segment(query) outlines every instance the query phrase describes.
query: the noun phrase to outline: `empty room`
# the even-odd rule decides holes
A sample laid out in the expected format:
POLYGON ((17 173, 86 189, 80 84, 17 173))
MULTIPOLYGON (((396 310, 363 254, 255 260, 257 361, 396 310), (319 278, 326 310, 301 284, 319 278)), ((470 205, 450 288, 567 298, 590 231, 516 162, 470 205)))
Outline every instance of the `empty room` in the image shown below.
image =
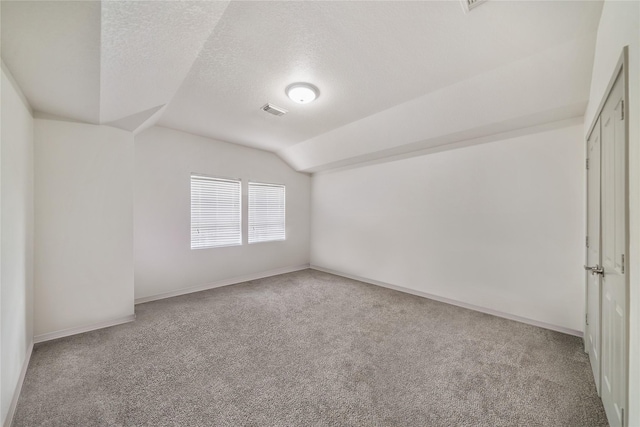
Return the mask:
POLYGON ((3 427, 65 426, 459 426, 640 427, 640 1, 449 0, 439 1, 0 1, 2 75, 0 85, 0 422, 3 427))

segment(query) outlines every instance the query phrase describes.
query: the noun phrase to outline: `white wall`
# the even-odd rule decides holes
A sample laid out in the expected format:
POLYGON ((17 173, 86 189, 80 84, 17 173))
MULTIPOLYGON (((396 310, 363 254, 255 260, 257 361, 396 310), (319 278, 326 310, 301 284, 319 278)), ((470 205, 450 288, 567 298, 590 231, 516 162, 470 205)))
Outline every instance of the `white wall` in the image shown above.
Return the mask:
POLYGON ((259 273, 309 264, 310 176, 297 173, 272 153, 209 139, 161 127, 152 127, 135 137, 135 287, 136 299, 152 297, 259 273), (192 172, 221 177, 239 178, 243 180, 244 244, 240 246, 194 250, 190 250, 190 176, 192 172), (286 184, 286 240, 248 245, 246 234, 246 181, 286 184))
POLYGON ((84 328, 133 315, 133 137, 131 133, 110 127, 43 119, 35 119, 35 240, 36 244, 35 265, 35 337, 74 328, 84 328))
POLYGON ((629 115, 629 157, 630 226, 630 237, 629 272, 631 288, 630 293, 630 375, 629 406, 628 410, 629 426, 640 426, 640 119, 640 45, 640 1, 605 1, 603 8, 598 32, 592 77, 590 99, 585 118, 585 135, 593 120, 624 46, 629 46, 629 97, 628 101, 629 115))
POLYGON ((1 313, 1 364, 1 411, 0 424, 4 424, 24 366, 33 337, 33 144, 33 119, 27 103, 22 99, 22 95, 3 65, 0 85, 1 89, 1 102, 0 191, 0 211, 1 247, 0 251, 1 313))
POLYGON ((312 265, 441 297, 573 330, 582 331, 583 304, 584 200, 582 124, 559 129, 456 150, 335 172, 314 175, 312 190, 312 265))

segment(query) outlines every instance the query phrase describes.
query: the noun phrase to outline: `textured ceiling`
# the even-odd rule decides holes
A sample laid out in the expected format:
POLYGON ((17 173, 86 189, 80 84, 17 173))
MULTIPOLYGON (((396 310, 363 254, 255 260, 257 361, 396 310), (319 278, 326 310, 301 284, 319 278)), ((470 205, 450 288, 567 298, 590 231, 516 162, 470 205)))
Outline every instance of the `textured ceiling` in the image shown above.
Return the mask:
MULTIPOLYGON (((537 67, 543 72, 550 66, 544 53, 571 42, 581 52, 592 48, 602 5, 599 1, 489 1, 464 15, 458 1, 328 2, 163 1, 45 2, 2 1, 2 58, 36 111, 93 123, 103 123, 138 132, 153 123, 227 141, 277 152, 287 159, 307 146, 316 145, 347 125, 356 130, 366 117, 391 109, 415 105, 410 117, 419 117, 421 109, 452 109, 446 97, 427 96, 527 59, 541 57, 541 61, 530 61, 528 72, 535 76, 537 67), (316 103, 297 105, 284 96, 286 85, 302 80, 318 85, 321 93, 316 103), (291 111, 283 117, 274 117, 259 110, 267 101, 291 111), (411 103, 417 99, 431 100, 437 104, 411 103)), ((576 58, 577 82, 590 74, 589 53, 576 58)), ((566 106, 577 104, 574 91, 558 104, 566 106)), ((542 88, 525 83, 524 98, 542 88)), ((401 132, 391 120, 385 124, 385 133, 401 132)), ((572 65, 570 57, 558 60, 557 67, 572 65)), ((588 84, 575 88, 588 97, 588 84)), ((353 131, 352 139, 367 135, 353 131)), ((496 83, 495 77, 482 81, 496 83)))
POLYGON ((100 114, 102 122, 108 122, 166 104, 179 88, 201 50, 204 43, 215 28, 227 5, 225 2, 108 1, 102 3, 101 60, 100 114))
POLYGON ((233 2, 205 45, 183 85, 161 119, 160 124, 216 138, 272 150, 278 150, 445 86, 517 60, 596 29, 600 4, 573 2, 488 2, 465 16, 458 2, 426 2, 233 2), (322 94, 313 104, 299 105, 286 98, 284 88, 295 81, 308 81, 318 86, 322 94), (291 111, 288 115, 279 118, 264 114, 258 109, 268 101, 291 111))

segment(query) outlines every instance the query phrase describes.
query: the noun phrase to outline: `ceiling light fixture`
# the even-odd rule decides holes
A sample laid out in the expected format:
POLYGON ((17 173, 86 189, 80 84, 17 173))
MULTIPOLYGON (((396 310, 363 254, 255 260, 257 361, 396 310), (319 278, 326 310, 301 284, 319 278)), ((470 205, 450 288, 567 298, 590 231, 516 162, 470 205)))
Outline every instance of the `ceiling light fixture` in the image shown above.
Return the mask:
POLYGON ((319 92, 318 88, 308 83, 295 83, 290 85, 286 88, 286 92, 287 96, 295 102, 302 104, 310 103, 314 100, 319 96, 319 92))

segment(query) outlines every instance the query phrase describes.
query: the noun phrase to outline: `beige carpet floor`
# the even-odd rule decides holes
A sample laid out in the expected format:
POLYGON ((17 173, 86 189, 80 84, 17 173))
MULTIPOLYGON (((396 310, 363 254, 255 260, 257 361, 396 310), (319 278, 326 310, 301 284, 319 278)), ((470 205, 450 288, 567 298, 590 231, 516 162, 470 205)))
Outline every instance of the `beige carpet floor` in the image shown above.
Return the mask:
POLYGON ((131 323, 35 345, 14 420, 14 426, 475 426, 607 426, 603 408, 596 392, 587 357, 578 338, 312 270, 307 270, 135 306, 138 320, 131 323))

